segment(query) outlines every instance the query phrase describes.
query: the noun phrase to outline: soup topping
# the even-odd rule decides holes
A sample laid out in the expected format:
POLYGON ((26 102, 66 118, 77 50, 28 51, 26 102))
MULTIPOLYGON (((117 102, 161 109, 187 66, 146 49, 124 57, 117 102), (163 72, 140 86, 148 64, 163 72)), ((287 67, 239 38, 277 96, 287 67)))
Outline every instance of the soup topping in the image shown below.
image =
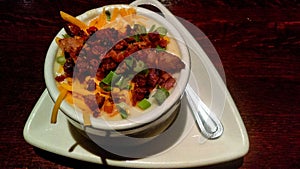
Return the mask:
POLYGON ((118 17, 122 17, 132 14, 136 15, 135 9, 122 9, 108 11, 104 9, 102 13, 97 18, 90 22, 93 25, 85 26, 74 19, 63 17, 67 22, 64 28, 67 34, 61 38, 57 38, 56 41, 61 50, 61 54, 56 59, 57 63, 61 65, 55 78, 59 87, 63 90, 67 90, 72 99, 66 99, 71 103, 75 104, 81 108, 83 112, 91 112, 94 117, 103 117, 101 116, 113 117, 118 115, 122 118, 127 118, 130 113, 130 107, 137 107, 141 110, 145 110, 152 106, 151 98, 154 98, 156 104, 161 105, 170 94, 170 92, 176 83, 176 78, 174 75, 184 69, 185 65, 178 56, 166 51, 171 39, 167 36, 168 32, 165 28, 153 26, 148 30, 141 23, 128 24, 124 27, 123 31, 115 29, 115 27, 105 27, 105 25, 118 17))

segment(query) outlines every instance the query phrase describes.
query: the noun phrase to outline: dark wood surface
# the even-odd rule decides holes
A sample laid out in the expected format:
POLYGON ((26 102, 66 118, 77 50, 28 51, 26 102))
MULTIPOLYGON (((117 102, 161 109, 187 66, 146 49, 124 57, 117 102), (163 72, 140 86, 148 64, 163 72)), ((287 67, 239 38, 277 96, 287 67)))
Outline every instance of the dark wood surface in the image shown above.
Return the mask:
MULTIPOLYGON (((216 168, 300 168, 300 129, 300 94, 300 3, 296 0, 272 0, 268 1, 254 0, 218 0, 214 1, 174 0, 163 0, 164 5, 174 14, 191 22, 204 32, 217 50, 225 71, 227 86, 239 110, 249 135, 250 147, 248 154, 242 159, 214 166, 216 168)), ((1 91, 0 100, 1 111, 0 118, 1 122, 0 131, 0 168, 106 168, 106 166, 100 166, 66 158, 38 149, 25 142, 22 134, 25 123, 33 107, 45 88, 45 84, 43 76, 43 66, 46 53, 50 43, 62 26, 62 22, 58 12, 62 10, 73 15, 78 15, 90 9, 113 3, 130 3, 131 1, 114 0, 110 1, 84 0, 48 0, 44 1, 30 0, 0 0, 0 26, 1 30, 0 39, 0 69, 1 91)))

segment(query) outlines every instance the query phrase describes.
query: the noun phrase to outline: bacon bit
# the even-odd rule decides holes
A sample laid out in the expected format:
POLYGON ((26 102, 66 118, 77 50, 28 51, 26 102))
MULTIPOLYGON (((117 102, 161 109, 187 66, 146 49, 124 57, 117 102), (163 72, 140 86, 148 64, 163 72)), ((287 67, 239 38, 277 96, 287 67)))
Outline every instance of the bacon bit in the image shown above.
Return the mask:
POLYGON ((60 76, 56 76, 55 79, 57 82, 61 82, 65 80, 66 76, 64 75, 58 75, 60 76))
POLYGON ((132 105, 134 106, 136 105, 138 101, 140 101, 147 96, 149 96, 150 92, 146 87, 135 87, 132 91, 132 105))
POLYGON ((64 28, 68 35, 72 37, 77 36, 84 36, 85 34, 86 33, 82 30, 81 29, 81 28, 71 23, 66 23, 68 24, 65 24, 64 28))
POLYGON ((96 101, 98 105, 98 108, 101 109, 104 104, 105 100, 105 97, 101 96, 98 92, 96 95, 96 101))
POLYGON ((161 78, 164 82, 165 81, 171 77, 171 75, 170 74, 166 72, 162 72, 161 74, 161 78))
POLYGON ((163 48, 166 48, 168 43, 170 42, 166 41, 168 40, 162 39, 160 40, 158 45, 163 48))
POLYGON ((84 96, 84 101, 87 106, 92 110, 98 109, 98 105, 96 104, 95 95, 91 95, 93 94, 84 96))
POLYGON ((171 77, 165 81, 161 86, 162 87, 168 90, 172 88, 176 82, 176 80, 172 77, 171 77))
POLYGON ((97 118, 98 116, 99 118, 100 112, 98 109, 93 112, 93 117, 97 118))
POLYGON ((121 52, 117 54, 118 53, 116 53, 110 57, 116 62, 119 63, 123 61, 125 57, 124 56, 121 52))
MULTIPOLYGON (((181 59, 174 55, 163 51, 158 52, 154 49, 158 46, 165 48, 170 41, 168 37, 163 37, 157 33, 151 33, 140 35, 138 40, 131 36, 134 31, 128 24, 126 28, 125 25, 126 32, 119 31, 114 28, 100 29, 103 26, 108 23, 105 8, 102 12, 95 20, 91 21, 88 29, 85 29, 86 32, 85 37, 74 37, 61 39, 57 38, 56 41, 65 54, 68 54, 69 58, 64 66, 65 75, 55 77, 57 81, 62 81, 67 77, 72 77, 71 74, 76 62, 79 73, 86 82, 86 89, 90 91, 98 90, 82 97, 83 103, 90 110, 83 114, 85 119, 85 125, 90 125, 89 116, 92 112, 94 117, 98 117, 102 111, 106 112, 109 116, 114 116, 119 113, 116 105, 118 101, 126 102, 127 104, 135 106, 140 101, 145 98, 149 97, 150 92, 157 86, 162 87, 168 90, 172 88, 176 82, 176 80, 169 73, 180 71, 185 66, 181 59), (118 90, 117 95, 119 96, 117 101, 113 102, 111 97, 113 93, 103 91, 97 84, 104 78, 106 74, 112 70, 115 70, 118 66, 123 68, 121 72, 127 69, 126 63, 122 64, 125 66, 119 65, 125 58, 131 55, 134 56, 137 61, 141 61, 145 63, 147 67, 155 67, 151 69, 150 68, 147 74, 139 74, 131 81, 131 90, 122 90, 127 92, 126 94, 122 94, 118 90), (96 75, 96 79, 98 82, 86 79, 86 72, 97 69, 96 75), (90 59, 84 59, 84 61, 80 62, 83 57, 77 57, 81 48, 90 59), (91 38, 86 42, 88 36, 94 37, 95 39, 91 38), (106 54, 102 51, 105 51, 110 50, 106 54), (150 50, 139 50, 145 48, 150 50), (88 45, 83 46, 84 42, 88 45), (123 38, 128 35, 129 37, 123 38), (88 69, 92 67, 94 69, 88 69)), ((111 13, 110 21, 114 21, 118 17, 124 17, 124 16, 137 13, 134 8, 122 9, 115 8, 111 13)), ((75 18, 71 23, 77 22, 75 18)), ((121 20, 125 18, 120 18, 121 20)))
POLYGON ((60 14, 62 18, 63 19, 68 22, 73 24, 77 26, 86 33, 87 33, 86 29, 89 27, 84 23, 78 19, 62 11, 60 11, 60 14))
POLYGON ((93 26, 92 26, 88 28, 87 31, 89 35, 91 35, 97 31, 99 29, 97 27, 93 26))
POLYGON ((94 80, 91 79, 87 81, 87 90, 90 91, 94 91, 96 88, 96 82, 95 84, 94 80))
POLYGON ((104 102, 103 109, 106 113, 111 114, 113 111, 114 107, 113 103, 112 103, 108 100, 107 100, 104 102))
POLYGON ((158 82, 159 78, 159 74, 157 70, 155 69, 150 69, 148 74, 147 83, 149 86, 154 87, 155 87, 155 86, 158 82))

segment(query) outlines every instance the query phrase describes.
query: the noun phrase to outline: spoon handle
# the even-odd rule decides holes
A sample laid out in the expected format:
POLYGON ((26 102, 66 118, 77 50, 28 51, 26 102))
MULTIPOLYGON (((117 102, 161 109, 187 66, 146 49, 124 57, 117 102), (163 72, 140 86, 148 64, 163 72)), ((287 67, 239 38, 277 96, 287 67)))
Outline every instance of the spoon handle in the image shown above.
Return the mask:
MULTIPOLYGON (((223 127, 221 123, 214 113, 210 111, 200 98, 188 84, 185 90, 186 95, 190 106, 193 112, 198 125, 203 135, 208 139, 215 139, 221 136, 223 132, 223 127)), ((151 5, 157 7, 162 13, 165 18, 171 23, 176 26, 176 28, 179 32, 183 36, 186 43, 189 44, 189 48, 193 50, 200 55, 205 52, 203 50, 191 34, 173 14, 162 4, 156 0, 137 0, 129 4, 133 6, 147 5, 151 5)), ((209 59, 205 57, 201 57, 201 60, 205 63, 213 66, 209 59)), ((217 71, 213 69, 210 70, 217 74, 217 71)))
POLYGON ((223 127, 220 121, 215 115, 203 102, 200 98, 191 87, 188 83, 185 90, 187 100, 188 100, 189 105, 193 113, 199 128, 204 137, 208 139, 215 139, 221 136, 223 132, 223 127))

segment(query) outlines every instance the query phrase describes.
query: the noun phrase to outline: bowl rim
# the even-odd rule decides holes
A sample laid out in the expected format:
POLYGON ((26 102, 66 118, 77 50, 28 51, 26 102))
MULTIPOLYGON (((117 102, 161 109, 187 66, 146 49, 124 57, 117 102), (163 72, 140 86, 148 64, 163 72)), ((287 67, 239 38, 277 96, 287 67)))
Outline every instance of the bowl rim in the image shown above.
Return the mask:
MULTIPOLYGON (((144 8, 121 4, 116 4, 114 5, 109 5, 89 10, 78 16, 77 18, 84 21, 89 19, 93 15, 99 14, 103 8, 107 9, 114 8, 127 8, 131 7, 136 9, 137 13, 150 18, 154 20, 164 27, 166 27, 172 36, 176 40, 180 52, 181 58, 185 65, 185 68, 181 70, 180 75, 177 82, 175 87, 166 101, 161 105, 156 107, 152 110, 139 116, 127 119, 123 119, 119 121, 110 121, 104 120, 100 118, 95 118, 91 115, 91 126, 94 128, 104 130, 121 130, 133 128, 137 127, 146 123, 152 122, 163 115, 177 100, 182 98, 185 88, 188 82, 190 71, 190 55, 187 47, 182 37, 175 27, 175 26, 170 23, 162 16, 154 12, 144 8), (149 113, 154 111, 156 113, 149 113)), ((54 69, 55 57, 57 54, 59 48, 55 41, 55 38, 54 38, 50 45, 46 55, 44 66, 44 77, 47 89, 54 103, 59 95, 59 91, 56 84, 54 77, 55 74, 54 69)), ((82 113, 76 111, 76 109, 64 100, 61 104, 60 109, 66 115, 73 120, 78 122, 83 125, 83 120, 82 113)), ((55 37, 57 37, 60 35, 65 33, 64 29, 62 28, 55 37)))

